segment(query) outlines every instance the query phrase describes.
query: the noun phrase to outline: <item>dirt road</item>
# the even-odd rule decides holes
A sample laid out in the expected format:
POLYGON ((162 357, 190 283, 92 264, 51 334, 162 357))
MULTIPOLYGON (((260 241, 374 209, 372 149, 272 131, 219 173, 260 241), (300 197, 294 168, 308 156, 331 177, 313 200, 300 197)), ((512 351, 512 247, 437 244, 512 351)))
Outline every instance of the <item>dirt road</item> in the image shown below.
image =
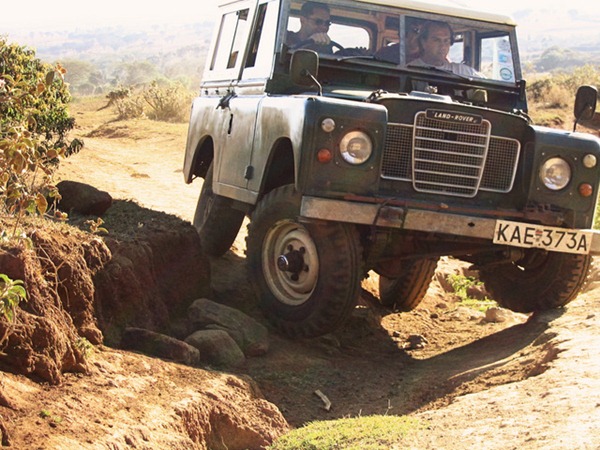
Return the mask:
MULTIPOLYGON (((299 426, 308 421, 373 414, 410 414, 429 422, 429 428, 412 443, 413 448, 450 449, 600 449, 600 360, 597 353, 600 348, 600 291, 594 288, 582 295, 565 310, 532 317, 512 315, 503 323, 487 322, 480 314, 458 306, 455 299, 434 282, 425 300, 414 312, 401 314, 389 312, 376 306, 374 283, 366 281, 361 302, 348 326, 333 335, 309 341, 291 342, 275 335, 271 336, 271 348, 267 356, 249 360, 245 370, 258 384, 265 397, 277 406, 292 426, 299 426), (410 335, 422 335, 428 343, 423 349, 409 350, 403 349, 410 335), (334 406, 326 412, 319 398, 313 394, 316 388, 326 394, 334 406)), ((177 215, 184 220, 191 220, 201 185, 201 179, 189 186, 183 183, 181 172, 186 127, 177 125, 157 136, 149 130, 135 136, 117 122, 99 127, 83 120, 84 151, 66 160, 59 173, 60 178, 87 182, 117 198, 134 199, 143 206, 177 215)), ((244 268, 244 236, 241 232, 234 246, 224 258, 214 261, 212 269, 216 300, 239 308, 258 317, 253 307, 244 268)), ((462 266, 451 260, 443 260, 437 276, 462 270, 462 266)), ((148 124, 140 123, 137 127, 143 131, 148 124)))

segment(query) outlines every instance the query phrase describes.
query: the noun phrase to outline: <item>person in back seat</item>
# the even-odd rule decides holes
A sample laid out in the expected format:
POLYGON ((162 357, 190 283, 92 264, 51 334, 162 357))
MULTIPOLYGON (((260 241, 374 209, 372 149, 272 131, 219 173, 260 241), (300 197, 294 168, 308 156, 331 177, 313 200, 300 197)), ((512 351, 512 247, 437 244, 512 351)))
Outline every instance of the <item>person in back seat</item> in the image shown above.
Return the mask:
MULTIPOLYGON (((422 24, 414 20, 407 19, 407 26, 405 42, 406 61, 410 62, 420 56, 421 49, 419 43, 419 35, 421 30, 422 24)), ((378 59, 398 64, 400 60, 400 43, 393 43, 393 44, 380 48, 374 55, 376 59, 378 59)))

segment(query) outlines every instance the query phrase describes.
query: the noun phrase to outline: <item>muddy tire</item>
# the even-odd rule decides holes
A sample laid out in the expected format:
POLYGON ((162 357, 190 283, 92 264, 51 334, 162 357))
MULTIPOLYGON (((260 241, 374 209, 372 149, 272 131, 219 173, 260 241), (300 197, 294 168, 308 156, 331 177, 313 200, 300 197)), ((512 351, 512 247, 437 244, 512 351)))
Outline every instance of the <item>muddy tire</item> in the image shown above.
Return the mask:
POLYGON ((578 255, 552 252, 534 251, 528 251, 526 257, 521 260, 511 264, 495 265, 488 268, 484 266, 480 270, 480 278, 491 295, 501 306, 517 312, 527 313, 537 311, 543 311, 561 307, 574 299, 586 283, 592 259, 591 255, 578 255))
POLYGON ((436 259, 421 259, 417 260, 407 260, 403 265, 404 272, 400 277, 394 278, 388 278, 379 274, 379 299, 381 304, 399 311, 409 311, 417 307, 424 297, 427 291, 435 272, 438 260, 436 259))
POLYGON ((259 301, 259 305, 264 314, 277 330, 290 337, 315 337, 333 331, 343 323, 351 313, 359 297, 362 268, 361 258, 362 250, 356 229, 348 224, 325 222, 314 222, 300 223, 296 220, 300 210, 301 197, 291 184, 271 191, 259 203, 252 215, 247 238, 247 265, 250 279, 259 301))
POLYGON ((232 208, 230 199, 215 194, 212 189, 213 165, 211 164, 206 175, 201 191, 194 216, 193 224, 199 235, 203 251, 206 254, 213 257, 219 257, 225 254, 229 250, 235 239, 239 231, 245 216, 244 212, 232 208))

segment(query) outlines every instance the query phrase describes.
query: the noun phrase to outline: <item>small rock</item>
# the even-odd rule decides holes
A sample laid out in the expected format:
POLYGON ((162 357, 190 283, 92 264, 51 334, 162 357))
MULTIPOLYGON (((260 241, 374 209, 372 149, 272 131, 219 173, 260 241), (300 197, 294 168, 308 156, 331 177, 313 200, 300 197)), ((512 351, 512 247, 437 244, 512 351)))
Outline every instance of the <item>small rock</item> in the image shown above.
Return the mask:
POLYGON ((492 307, 487 310, 485 314, 485 321, 492 323, 501 323, 509 321, 513 318, 513 313, 510 311, 502 308, 492 307))
POLYGON ((468 287, 467 286, 466 293, 469 298, 470 298, 478 300, 484 300, 487 298, 489 298, 489 294, 486 290, 484 285, 482 284, 475 284, 468 287))
POLYGON ((199 360, 199 350, 190 345, 177 339, 145 329, 129 327, 125 329, 122 337, 121 344, 122 348, 130 350, 135 350, 150 355, 162 358, 170 359, 177 362, 194 366, 198 364, 199 360))
POLYGON ((449 315, 453 320, 464 321, 470 321, 481 320, 485 317, 484 313, 464 306, 460 306, 449 315))
POLYGON ((428 345, 428 340, 424 336, 420 335, 409 335, 409 336, 403 345, 402 348, 406 350, 410 350, 421 349, 428 345))
POLYGON ((238 367, 245 362, 245 357, 242 351, 230 335, 225 330, 203 330, 197 331, 186 338, 185 342, 199 350, 200 357, 200 361, 207 364, 222 367, 238 367))
POLYGON ((454 290, 449 280, 448 279, 448 274, 444 272, 438 271, 435 274, 435 278, 436 280, 439 284, 443 291, 450 293, 454 292, 454 290))

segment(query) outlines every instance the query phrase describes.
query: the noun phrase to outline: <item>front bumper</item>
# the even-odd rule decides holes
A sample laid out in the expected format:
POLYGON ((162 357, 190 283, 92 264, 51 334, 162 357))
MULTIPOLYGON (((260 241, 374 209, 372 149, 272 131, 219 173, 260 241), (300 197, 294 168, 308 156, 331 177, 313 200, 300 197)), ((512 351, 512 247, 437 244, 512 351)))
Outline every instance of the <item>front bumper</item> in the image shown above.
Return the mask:
MULTIPOLYGON (((301 216, 308 218, 342 222, 381 227, 385 227, 483 239, 493 241, 497 223, 497 219, 435 211, 420 210, 383 204, 363 203, 304 196, 301 207, 301 216)), ((589 247, 589 254, 600 255, 600 230, 577 230, 590 232, 592 241, 589 247)))

